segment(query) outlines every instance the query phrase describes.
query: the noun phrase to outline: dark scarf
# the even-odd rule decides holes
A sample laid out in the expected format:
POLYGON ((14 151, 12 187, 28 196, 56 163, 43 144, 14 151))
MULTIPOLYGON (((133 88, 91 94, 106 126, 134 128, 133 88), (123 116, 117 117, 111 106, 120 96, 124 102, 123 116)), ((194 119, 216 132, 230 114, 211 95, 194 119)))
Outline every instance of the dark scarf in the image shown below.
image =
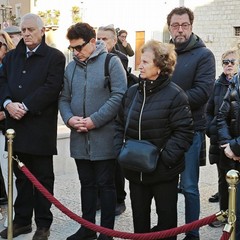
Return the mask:
POLYGON ((147 95, 148 95, 157 91, 158 91, 164 87, 168 84, 169 84, 170 80, 168 76, 164 76, 160 75, 156 80, 142 79, 143 78, 139 77, 139 90, 142 91, 143 91, 144 82, 146 82, 146 91, 147 95))
MULTIPOLYGON (((192 34, 189 39, 185 42, 181 44, 177 45, 175 50, 176 50, 177 54, 184 52, 185 52, 191 49, 196 45, 199 40, 199 37, 196 35, 192 33, 192 34)), ((174 43, 171 38, 170 42, 173 43, 174 43)))

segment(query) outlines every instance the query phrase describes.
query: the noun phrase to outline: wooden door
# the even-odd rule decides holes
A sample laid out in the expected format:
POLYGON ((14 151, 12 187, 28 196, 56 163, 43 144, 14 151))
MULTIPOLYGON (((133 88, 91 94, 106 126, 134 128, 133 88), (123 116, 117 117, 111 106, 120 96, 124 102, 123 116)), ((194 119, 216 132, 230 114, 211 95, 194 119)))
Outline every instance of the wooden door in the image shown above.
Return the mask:
POLYGON ((140 65, 140 60, 141 54, 140 50, 142 46, 145 42, 145 31, 136 31, 136 42, 135 47, 136 45, 135 50, 135 68, 136 72, 138 69, 139 63, 140 65))

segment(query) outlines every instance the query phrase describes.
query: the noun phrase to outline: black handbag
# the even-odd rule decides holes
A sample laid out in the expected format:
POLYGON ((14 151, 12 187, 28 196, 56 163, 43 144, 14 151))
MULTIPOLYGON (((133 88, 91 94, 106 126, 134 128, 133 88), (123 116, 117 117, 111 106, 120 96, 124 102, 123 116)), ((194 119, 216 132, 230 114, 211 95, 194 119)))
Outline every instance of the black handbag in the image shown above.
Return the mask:
POLYGON ((129 139, 125 140, 127 128, 129 123, 130 117, 131 112, 135 101, 136 100, 137 92, 132 102, 132 104, 129 110, 124 131, 124 142, 120 152, 117 159, 118 159, 119 164, 124 168, 129 169, 135 171, 147 173, 153 172, 156 168, 158 162, 159 156, 161 151, 159 150, 157 146, 146 140, 141 140, 141 124, 139 124, 139 139, 129 139))

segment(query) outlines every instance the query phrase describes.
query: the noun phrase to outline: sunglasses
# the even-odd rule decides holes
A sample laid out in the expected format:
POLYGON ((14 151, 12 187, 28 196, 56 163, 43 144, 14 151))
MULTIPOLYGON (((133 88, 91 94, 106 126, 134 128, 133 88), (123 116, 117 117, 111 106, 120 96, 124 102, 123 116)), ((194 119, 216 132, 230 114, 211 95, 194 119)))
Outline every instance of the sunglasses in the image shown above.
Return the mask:
POLYGON ((8 49, 6 44, 0 41, 0 48, 3 46, 7 48, 5 49, 8 49))
POLYGON ((236 60, 234 59, 225 59, 227 60, 222 60, 222 64, 227 66, 227 64, 228 66, 230 62, 232 65, 235 65, 236 60))
POLYGON ((81 50, 82 50, 84 46, 85 46, 90 42, 86 42, 81 45, 79 45, 72 47, 74 46, 69 46, 68 49, 69 50, 72 52, 74 52, 75 49, 77 52, 81 52, 81 50))

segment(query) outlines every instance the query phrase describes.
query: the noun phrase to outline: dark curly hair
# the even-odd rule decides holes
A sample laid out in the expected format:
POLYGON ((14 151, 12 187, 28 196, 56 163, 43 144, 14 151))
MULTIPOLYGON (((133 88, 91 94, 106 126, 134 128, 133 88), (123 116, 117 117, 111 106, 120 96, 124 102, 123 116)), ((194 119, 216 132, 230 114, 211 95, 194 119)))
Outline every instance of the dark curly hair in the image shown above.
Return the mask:
POLYGON ((76 23, 68 28, 66 37, 67 37, 68 40, 70 40, 82 38, 85 42, 88 42, 93 38, 97 39, 96 38, 96 33, 93 27, 91 26, 87 23, 76 23))
POLYGON ((194 15, 193 11, 188 8, 184 7, 179 7, 175 8, 168 14, 167 19, 167 25, 170 26, 171 19, 174 14, 179 15, 187 14, 189 17, 190 23, 192 26, 194 19, 194 15))

